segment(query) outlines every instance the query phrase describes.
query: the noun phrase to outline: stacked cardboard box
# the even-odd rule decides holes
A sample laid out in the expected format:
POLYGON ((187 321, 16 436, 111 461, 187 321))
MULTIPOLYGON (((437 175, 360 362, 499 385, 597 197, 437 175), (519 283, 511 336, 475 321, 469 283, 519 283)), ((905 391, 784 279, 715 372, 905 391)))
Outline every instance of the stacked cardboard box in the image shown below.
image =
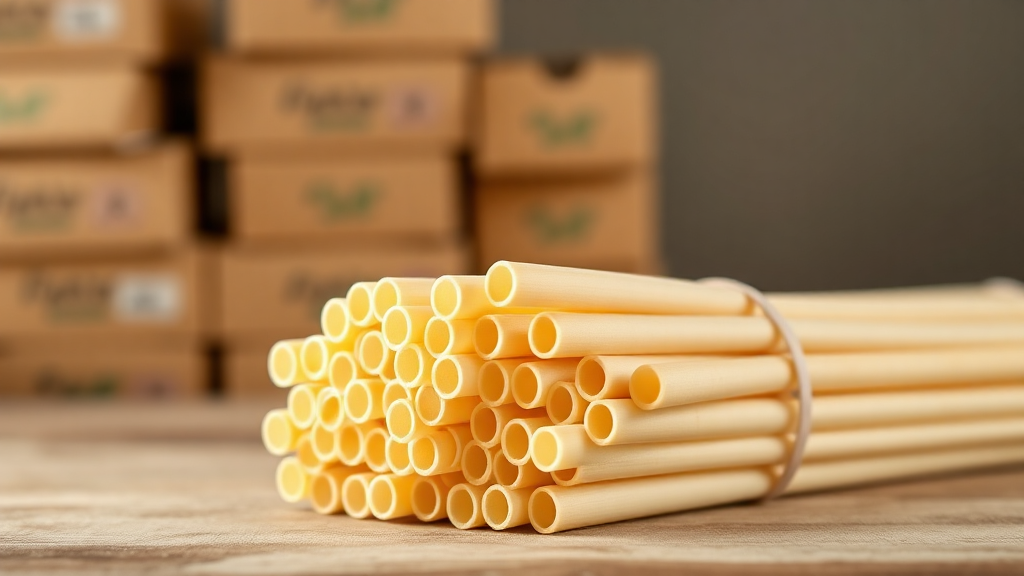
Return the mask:
POLYGON ((654 272, 660 268, 657 182, 654 168, 656 161, 656 132, 655 73, 653 63, 645 56, 608 54, 568 60, 546 61, 524 58, 509 58, 490 61, 482 71, 480 117, 476 131, 475 164, 477 176, 476 225, 482 266, 505 259, 635 272, 654 272))
POLYGON ((192 153, 185 143, 161 138, 162 107, 156 67, 178 50, 172 32, 169 2, 153 0, 0 0, 0 320, 0 395, 127 396, 159 397, 200 394, 207 386, 205 343, 213 306, 215 270, 194 237, 192 153))
POLYGON ((225 53, 208 59, 202 74, 202 141, 207 151, 226 160, 230 247, 223 259, 223 332, 227 349, 225 391, 232 396, 274 391, 266 382, 266 353, 272 341, 319 332, 319 310, 328 298, 343 295, 352 281, 383 276, 431 276, 467 269, 458 155, 465 145, 470 77, 469 56, 492 44, 494 33, 492 0, 326 0, 313 2, 229 0, 224 5, 222 34, 225 53))

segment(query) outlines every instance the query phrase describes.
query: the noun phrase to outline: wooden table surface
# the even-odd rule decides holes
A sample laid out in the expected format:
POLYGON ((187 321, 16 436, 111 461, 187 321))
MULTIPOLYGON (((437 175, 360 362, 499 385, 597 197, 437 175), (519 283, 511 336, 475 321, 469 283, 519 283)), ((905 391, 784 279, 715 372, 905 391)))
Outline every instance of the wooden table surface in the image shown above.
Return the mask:
POLYGON ((446 523, 425 525, 412 521, 384 522, 320 516, 303 507, 281 503, 273 488, 274 459, 257 442, 258 421, 268 406, 256 404, 203 404, 180 406, 114 405, 48 405, 0 404, 0 573, 233 574, 419 573, 424 574, 606 574, 618 572, 744 574, 949 573, 1024 574, 1024 467, 780 500, 771 504, 725 507, 541 536, 524 527, 501 533, 486 530, 458 531, 446 523))

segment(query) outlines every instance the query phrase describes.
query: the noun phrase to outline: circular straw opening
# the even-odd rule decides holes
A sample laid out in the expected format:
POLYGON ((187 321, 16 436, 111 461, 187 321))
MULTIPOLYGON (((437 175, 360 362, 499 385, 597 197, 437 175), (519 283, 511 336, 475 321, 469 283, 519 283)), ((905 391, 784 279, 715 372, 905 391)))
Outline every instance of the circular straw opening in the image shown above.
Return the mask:
POLYGON ((357 380, 347 388, 344 398, 344 404, 346 412, 351 416, 354 421, 367 420, 371 409, 371 399, 370 394, 366 387, 357 380))
POLYGON ((359 352, 360 359, 366 371, 375 374, 379 374, 384 368, 384 364, 388 356, 387 347, 383 340, 383 336, 378 332, 368 332, 361 342, 359 352))
POLYGON ((281 386, 286 386, 292 383, 296 378, 296 374, 298 363, 294 348, 286 342, 280 342, 275 344, 272 348, 268 358, 268 366, 271 378, 276 385, 281 386))
POLYGON ((372 470, 379 473, 387 471, 388 467, 386 459, 386 448, 387 432, 380 428, 374 428, 366 434, 364 439, 365 443, 364 459, 368 467, 372 470))
POLYGON ((396 495, 392 483, 387 478, 382 476, 374 479, 369 485, 370 491, 370 508, 375 516, 380 517, 389 515, 393 510, 396 499, 396 495))
POLYGON ((436 465, 437 461, 437 447, 433 439, 428 437, 421 437, 412 441, 410 445, 413 466, 418 471, 428 471, 436 465))
POLYGON ((350 353, 344 352, 334 353, 329 361, 328 374, 328 378, 331 386, 341 390, 354 379, 356 379, 357 369, 354 358, 350 353))
POLYGON ((313 477, 310 490, 310 498, 313 508, 320 513, 329 513, 333 507, 337 500, 336 489, 332 478, 326 474, 320 474, 313 477))
POLYGON ((461 380, 459 367, 457 362, 453 359, 449 357, 442 357, 434 363, 432 379, 435 387, 440 394, 450 396, 456 393, 461 380))
POLYGON ((553 467, 558 458, 559 448, 557 437, 549 431, 542 428, 535 432, 532 439, 531 448, 531 455, 538 468, 545 470, 553 467))
POLYGON ((392 308, 385 314, 382 325, 382 331, 386 342, 392 349, 396 349, 408 343, 411 331, 411 319, 406 311, 400 308, 392 308))
POLYGON ((437 356, 447 353, 450 346, 452 336, 448 324, 444 320, 434 317, 427 323, 424 336, 424 342, 427 349, 432 355, 437 356))
POLYGON ((483 511, 485 519, 489 525, 499 526, 510 522, 511 508, 505 493, 498 489, 490 489, 484 494, 483 501, 483 511))
POLYGON ((496 483, 505 486, 510 486, 515 484, 519 477, 520 473, 520 467, 512 463, 506 458, 502 452, 498 451, 495 456, 492 463, 492 470, 496 483))
POLYGON ((414 486, 412 494, 412 506, 414 514, 421 519, 434 517, 440 512, 442 495, 437 487, 433 482, 427 481, 418 481, 414 486))
POLYGON ((508 304, 514 295, 516 286, 514 276, 508 262, 495 262, 485 275, 485 286, 486 294, 493 304, 500 307, 508 304))
POLYGON ((281 461, 277 470, 277 477, 279 490, 283 499, 292 503, 300 501, 306 494, 308 486, 308 475, 302 468, 297 459, 293 458, 288 458, 281 461))
POLYGON ((529 406, 536 405, 540 400, 539 395, 540 385, 538 380, 538 376, 528 365, 521 365, 514 370, 512 374, 512 395, 516 402, 522 406, 529 406))
POLYGON ((585 398, 592 401, 598 397, 604 389, 606 381, 606 374, 603 367, 595 358, 585 358, 579 365, 577 371, 577 382, 580 393, 585 398))
POLYGON ((410 385, 421 379, 422 373, 423 360, 416 346, 407 346, 399 350, 395 358, 395 369, 397 378, 404 384, 410 385))
POLYGON ((346 426, 342 427, 338 435, 338 447, 339 459, 348 466, 355 466, 363 462, 364 456, 361 431, 355 426, 346 426))
POLYGON ((466 486, 461 485, 457 485, 450 490, 448 498, 448 513, 450 521, 457 527, 465 527, 471 524, 477 513, 477 505, 475 499, 466 486))
POLYGON ((576 405, 574 395, 564 386, 558 385, 551 390, 546 407, 548 416, 552 420, 553 424, 561 424, 566 422, 571 419, 576 405))
POLYGON ((264 418, 262 425, 262 437, 266 448, 271 454, 279 456, 283 455, 290 451, 294 440, 294 426, 285 410, 275 410, 268 413, 264 418))
POLYGON ((498 327, 494 319, 487 317, 483 317, 478 320, 474 330, 474 345, 479 355, 486 358, 492 356, 498 348, 500 339, 500 335, 498 327))
POLYGON ((536 529, 541 532, 547 532, 551 530, 554 525, 557 518, 557 507, 553 498, 547 489, 541 488, 534 492, 529 501, 529 514, 531 521, 536 529))
POLYGON ((461 305, 461 293, 456 282, 452 278, 446 277, 441 277, 433 284, 431 292, 431 305, 435 313, 442 318, 447 318, 453 316, 461 305))
POLYGON ((344 482, 342 488, 342 495, 344 510, 351 516, 358 518, 364 518, 369 515, 369 511, 367 497, 368 486, 365 477, 357 474, 348 477, 344 482))
POLYGON ((506 391, 507 378, 507 374, 498 363, 493 361, 484 363, 481 367, 478 376, 478 392, 482 400, 488 404, 495 405, 502 401, 506 391))
POLYGON ((318 461, 327 462, 334 459, 336 451, 336 435, 332 432, 328 430, 321 424, 315 424, 312 428, 309 437, 310 450, 318 461))
POLYGON ((316 397, 311 387, 307 385, 298 385, 291 389, 288 396, 287 403, 289 413, 297 427, 307 429, 313 424, 316 419, 317 413, 317 406, 316 397))
POLYGON ((336 430, 343 422, 344 413, 342 409, 342 402, 340 394, 335 388, 330 388, 322 397, 318 407, 319 414, 319 418, 325 428, 332 430, 336 430))
POLYGON ((470 425, 473 437, 484 444, 492 445, 498 441, 500 432, 498 429, 497 417, 493 409, 482 404, 471 414, 470 425))
POLYGON ((485 482, 490 476, 490 460, 488 452, 483 446, 475 442, 471 442, 463 449, 462 467, 466 478, 470 483, 477 484, 485 482))
POLYGON ((397 474, 407 474, 410 472, 411 464, 408 444, 403 443, 396 441, 393 437, 386 440, 386 456, 387 462, 392 471, 397 474))
POLYGON ((386 426, 391 435, 397 440, 405 442, 409 441, 413 433, 415 416, 412 407, 407 401, 399 400, 394 403, 388 410, 386 416, 386 426))
POLYGON ((552 478, 558 483, 562 483, 562 484, 571 482, 575 477, 578 471, 577 467, 568 469, 553 471, 551 473, 552 478))
POLYGON ((305 340, 300 350, 303 365, 306 371, 311 377, 314 375, 322 375, 326 364, 326 358, 328 353, 326 345, 322 337, 312 337, 305 340))
POLYGON ((530 439, 530 433, 524 422, 514 420, 508 423, 503 431, 502 442, 503 450, 510 461, 517 463, 523 463, 529 459, 530 439))
POLYGON ((440 419, 442 407, 441 400, 432 386, 422 386, 417 392, 415 402, 416 411, 423 422, 429 424, 440 419))
POLYGON ((332 341, 339 342, 345 339, 348 335, 350 322, 348 309, 346 307, 346 300, 338 298, 332 298, 325 305, 322 311, 321 318, 321 327, 326 337, 332 341))
POLYGON ((538 356, 544 357, 552 353, 556 347, 559 339, 558 329, 554 321, 549 317, 542 314, 535 317, 531 322, 528 334, 528 339, 532 349, 538 356))
POLYGON ((584 426, 587 432, 595 442, 605 441, 610 438, 614 430, 614 418, 611 410, 605 405, 598 403, 594 403, 589 406, 584 416, 584 426))
POLYGON ((383 279, 378 282, 373 291, 372 298, 372 308, 373 314, 378 320, 382 320, 385 314, 393 307, 398 305, 398 289, 390 279, 383 279))
POLYGON ((350 288, 346 298, 350 317, 353 322, 365 325, 372 323, 373 319, 372 304, 372 294, 368 284, 361 283, 357 283, 350 288))
POLYGON ((651 406, 657 402, 661 395, 661 384, 657 374, 651 366, 640 366, 633 374, 630 381, 630 396, 639 407, 651 406))
POLYGON ((295 456, 303 468, 309 472, 316 471, 320 466, 321 462, 316 453, 314 446, 312 437, 318 427, 314 426, 314 431, 309 438, 304 438, 297 444, 295 456))

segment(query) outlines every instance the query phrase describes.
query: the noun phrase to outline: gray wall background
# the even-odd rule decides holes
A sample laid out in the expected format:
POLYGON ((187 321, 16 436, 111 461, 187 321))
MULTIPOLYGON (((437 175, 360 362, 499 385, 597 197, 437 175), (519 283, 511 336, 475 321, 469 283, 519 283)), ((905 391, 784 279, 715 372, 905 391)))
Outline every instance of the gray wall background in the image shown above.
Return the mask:
POLYGON ((573 53, 586 50, 643 48, 657 56, 661 69, 663 241, 672 274, 685 277, 731 276, 770 290, 852 288, 978 280, 1000 274, 1024 279, 1024 0, 885 0, 503 0, 502 50, 515 53, 573 53))

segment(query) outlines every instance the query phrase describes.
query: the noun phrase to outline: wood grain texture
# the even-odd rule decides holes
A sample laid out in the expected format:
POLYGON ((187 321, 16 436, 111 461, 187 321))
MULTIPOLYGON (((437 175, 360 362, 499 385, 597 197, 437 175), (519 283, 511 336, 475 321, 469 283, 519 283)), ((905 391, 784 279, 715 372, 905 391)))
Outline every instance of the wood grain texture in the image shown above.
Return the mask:
POLYGON ((764 574, 931 573, 1018 574, 1024 571, 1024 467, 878 487, 786 499, 765 505, 736 506, 665 516, 540 537, 525 527, 498 534, 488 530, 459 531, 444 523, 358 521, 342 516, 322 517, 301 506, 284 505, 274 492, 272 476, 276 461, 254 441, 262 405, 108 406, 74 405, 55 408, 32 404, 0 406, 0 507, 0 573, 223 574, 281 574, 371 573, 606 574, 626 571, 667 574, 690 570, 716 574, 764 574))

